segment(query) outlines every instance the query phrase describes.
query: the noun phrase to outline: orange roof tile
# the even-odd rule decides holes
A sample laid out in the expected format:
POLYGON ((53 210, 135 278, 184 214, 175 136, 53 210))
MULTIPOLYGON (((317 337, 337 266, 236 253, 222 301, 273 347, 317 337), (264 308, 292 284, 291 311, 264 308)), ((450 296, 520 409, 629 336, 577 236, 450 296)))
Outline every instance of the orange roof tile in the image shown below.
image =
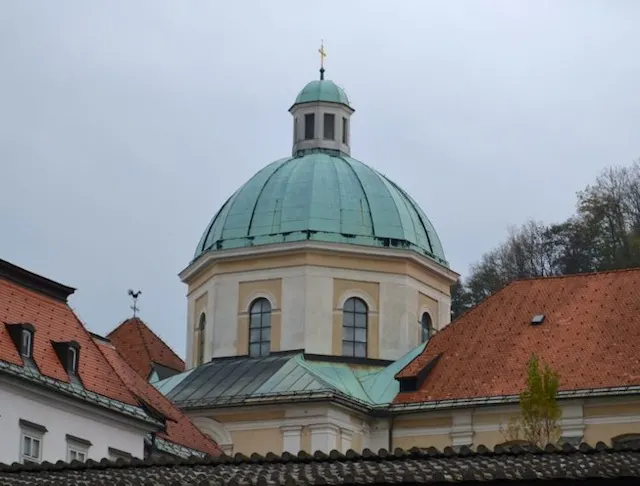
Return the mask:
POLYGON ((108 338, 128 364, 143 378, 148 379, 154 362, 179 372, 184 371, 185 365, 183 360, 139 318, 135 317, 126 320, 108 334, 108 338))
POLYGON ((99 343, 99 348, 115 370, 117 374, 132 392, 147 405, 151 407, 168 419, 165 433, 157 433, 158 436, 174 443, 212 455, 218 455, 222 452, 215 443, 201 432, 179 409, 144 378, 130 366, 114 347, 106 343, 99 343))
MULTIPOLYGON (((80 346, 78 365, 78 375, 86 389, 115 400, 137 406, 138 402, 118 376, 114 374, 112 368, 97 348, 91 336, 66 302, 47 295, 0 276, 0 322, 7 324, 29 323, 35 327, 33 342, 33 359, 42 375, 64 382, 70 382, 69 378, 52 345, 52 341, 77 341, 80 346)), ((0 324, 0 359, 23 367, 24 363, 5 326, 0 324)), ((6 262, 0 261, 0 266, 13 266, 6 262)))
POLYGON ((640 385, 640 268, 571 276, 534 279, 514 282, 469 311, 431 338, 423 352, 396 376, 405 379, 414 376, 436 357, 442 355, 416 392, 399 393, 394 403, 403 403, 519 394, 524 386, 527 359, 534 353, 560 375, 560 390, 575 390, 634 385, 640 385), (545 314, 543 324, 531 325, 532 316, 545 314))

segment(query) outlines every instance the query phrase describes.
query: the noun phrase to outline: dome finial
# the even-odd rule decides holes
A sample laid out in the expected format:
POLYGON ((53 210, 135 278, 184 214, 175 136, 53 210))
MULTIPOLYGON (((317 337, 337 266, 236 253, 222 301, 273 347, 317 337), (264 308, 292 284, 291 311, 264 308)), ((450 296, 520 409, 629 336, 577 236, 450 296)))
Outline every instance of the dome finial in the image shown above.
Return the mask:
POLYGON ((324 80, 324 71, 325 73, 324 64, 324 59, 326 56, 326 52, 324 49, 324 44, 322 39, 321 41, 321 45, 318 51, 320 54, 320 80, 324 80))

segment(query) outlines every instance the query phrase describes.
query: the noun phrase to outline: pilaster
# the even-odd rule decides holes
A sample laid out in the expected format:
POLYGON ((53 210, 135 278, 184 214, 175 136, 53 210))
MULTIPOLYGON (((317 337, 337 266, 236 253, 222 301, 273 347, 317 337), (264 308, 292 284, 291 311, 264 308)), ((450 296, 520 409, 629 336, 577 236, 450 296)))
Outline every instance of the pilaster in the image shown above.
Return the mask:
POLYGON ((280 427, 283 437, 283 452, 288 452, 293 454, 297 454, 301 449, 301 440, 302 426, 296 425, 289 425, 280 427))

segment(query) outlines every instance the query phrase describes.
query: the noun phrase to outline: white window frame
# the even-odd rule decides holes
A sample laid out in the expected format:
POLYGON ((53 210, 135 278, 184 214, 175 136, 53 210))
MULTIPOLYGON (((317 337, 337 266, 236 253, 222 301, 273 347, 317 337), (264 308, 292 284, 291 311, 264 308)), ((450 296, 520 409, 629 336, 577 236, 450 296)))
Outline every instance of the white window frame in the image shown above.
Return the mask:
POLYGON ((67 444, 67 448, 66 459, 69 463, 74 460, 79 460, 84 463, 88 458, 89 449, 91 446, 91 442, 67 434, 66 439, 67 444), (82 456, 81 460, 78 456, 82 456), (77 457, 71 457, 75 455, 77 457))
POLYGON ((20 439, 20 463, 36 463, 38 464, 42 462, 43 438, 44 434, 37 431, 25 428, 21 430, 20 439), (30 446, 32 449, 33 441, 38 441, 38 456, 27 455, 25 449, 25 443, 27 439, 31 441, 30 446))
POLYGON ((86 447, 79 447, 74 444, 68 444, 67 451, 67 462, 71 462, 74 460, 78 460, 84 463, 87 459, 88 451, 86 447), (83 458, 79 458, 80 455, 83 458), (71 457, 74 456, 76 457, 71 457))
POLYGON ((67 359, 69 360, 68 367, 69 367, 68 371, 73 374, 77 374, 78 356, 78 350, 74 347, 69 347, 68 350, 68 357, 67 359))
POLYGON ((27 329, 22 329, 20 339, 20 348, 21 346, 20 352, 21 356, 25 358, 32 358, 33 342, 33 335, 31 331, 27 329))

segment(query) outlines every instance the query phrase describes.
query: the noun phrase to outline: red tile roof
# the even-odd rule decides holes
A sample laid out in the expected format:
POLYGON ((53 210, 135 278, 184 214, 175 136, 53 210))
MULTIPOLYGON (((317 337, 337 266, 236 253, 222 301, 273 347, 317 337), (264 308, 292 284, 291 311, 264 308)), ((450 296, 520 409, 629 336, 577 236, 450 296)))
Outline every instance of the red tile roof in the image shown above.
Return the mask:
POLYGON ((184 371, 185 365, 183 360, 139 318, 135 317, 124 321, 107 336, 127 363, 144 379, 148 379, 154 362, 179 372, 184 371))
MULTIPOLYGON (((158 433, 159 437, 183 446, 210 454, 220 454, 217 445, 201 433, 186 416, 150 384, 133 370, 110 344, 96 341, 76 316, 65 300, 73 290, 0 260, 0 323, 9 324, 31 324, 35 329, 33 341, 33 359, 41 374, 63 382, 70 382, 69 378, 54 349, 52 342, 73 340, 79 343, 78 375, 85 389, 115 400, 139 407, 143 405, 151 408, 166 418, 166 433, 158 433)), ((0 325, 0 360, 20 366, 25 365, 5 325, 0 325)))
POLYGON ((130 366, 114 347, 107 343, 99 343, 100 349, 118 375, 132 392, 147 405, 167 418, 166 433, 157 433, 158 436, 174 443, 212 455, 219 455, 221 452, 217 445, 200 431, 177 407, 141 376, 130 366))
POLYGON ((417 391, 400 393, 394 403, 403 403, 519 394, 525 384, 525 364, 533 352, 560 375, 560 390, 571 390, 640 385, 640 268, 571 276, 534 279, 514 282, 462 316, 431 338, 423 352, 396 376, 403 379, 414 376, 436 357, 442 355, 417 391), (542 324, 535 326, 531 324, 532 317, 538 313, 546 316, 542 324))
MULTIPOLYGON (((69 341, 74 340, 80 344, 80 352, 78 364, 78 375, 85 388, 106 397, 133 405, 138 405, 137 400, 113 370, 102 354, 97 348, 91 336, 66 302, 25 287, 19 283, 0 277, 0 322, 7 324, 29 323, 35 327, 33 342, 33 359, 41 374, 63 382, 70 382, 69 378, 52 345, 52 341, 69 341)), ((9 334, 5 325, 0 325, 0 359, 23 367, 24 363, 9 334)), ((0 265, 7 264, 0 261, 0 265)))

